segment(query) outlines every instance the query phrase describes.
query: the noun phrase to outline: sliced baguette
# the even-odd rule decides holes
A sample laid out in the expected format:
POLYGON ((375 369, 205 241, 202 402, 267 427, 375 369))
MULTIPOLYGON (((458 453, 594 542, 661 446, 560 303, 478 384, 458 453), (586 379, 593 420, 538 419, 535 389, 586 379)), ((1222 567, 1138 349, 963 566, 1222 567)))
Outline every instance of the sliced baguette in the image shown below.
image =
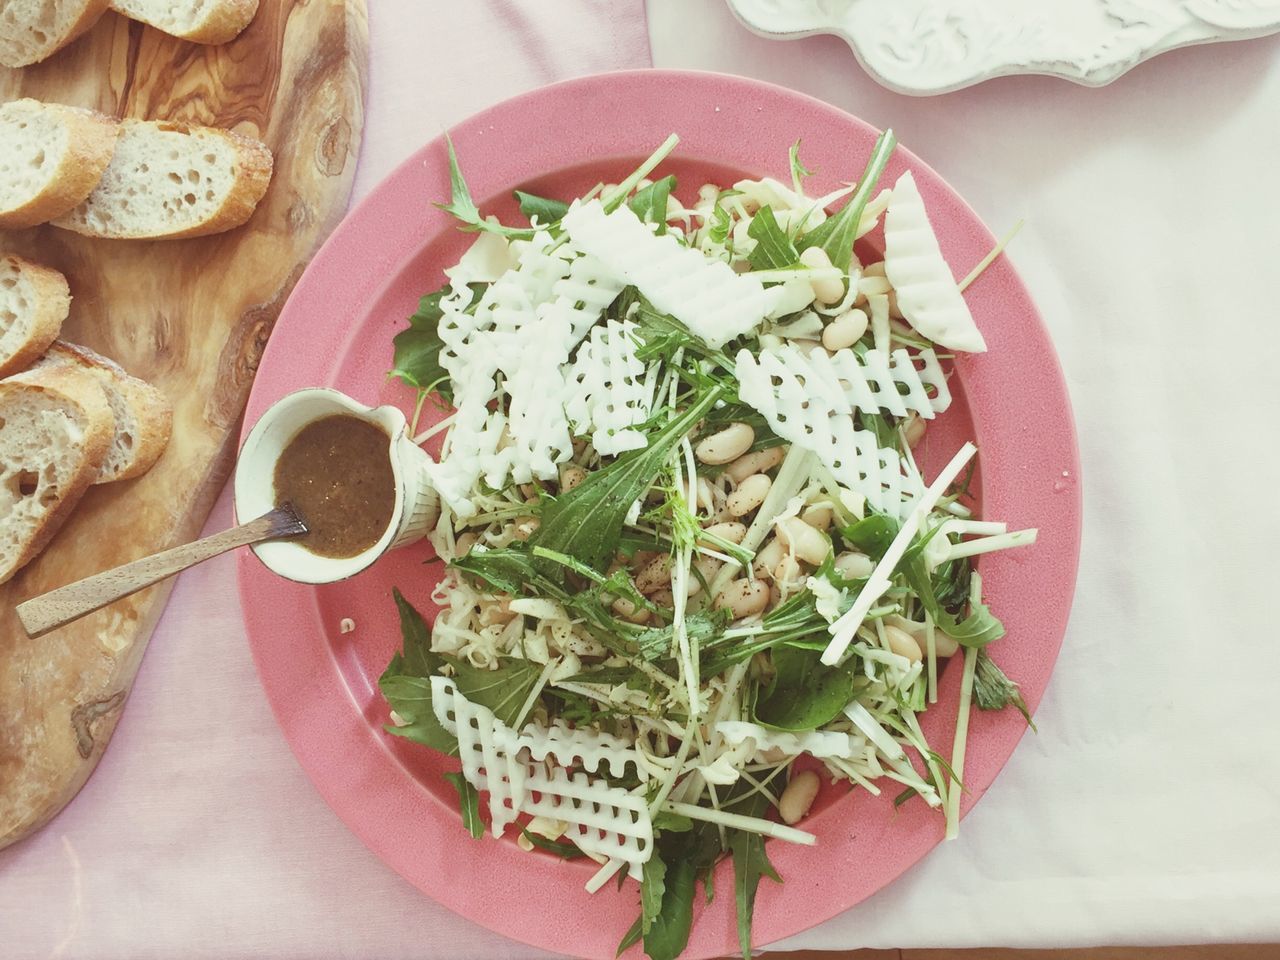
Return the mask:
POLYGON ((0 378, 24 370, 39 358, 55 340, 68 313, 71 298, 66 280, 61 273, 9 254, 0 258, 0 378))
POLYGON ((95 377, 104 391, 115 422, 114 436, 107 456, 99 468, 95 483, 104 483, 133 478, 149 470, 168 444, 172 426, 172 410, 164 395, 155 387, 129 374, 115 362, 85 347, 57 340, 36 364, 36 368, 67 368, 78 369, 95 377))
POLYGON ((0 64, 13 68, 26 66, 44 60, 92 27, 109 7, 109 0, 0 0, 0 64))
POLYGON ((53 221, 54 225, 94 237, 132 239, 182 238, 214 234, 239 226, 250 217, 270 182, 273 156, 264 144, 228 131, 165 121, 125 120, 121 122, 121 131, 114 154, 96 189, 71 212, 53 221))
POLYGON ((229 42, 245 29, 255 16, 259 0, 161 0, 111 0, 112 9, 130 18, 146 23, 164 32, 188 41, 203 44, 218 44, 229 42))
POLYGON ((97 379, 77 369, 48 368, 28 372, 0 381, 0 584, 8 580, 49 542, 95 477, 111 446, 113 423, 111 410, 97 379))
POLYGON ((94 111, 24 99, 0 105, 0 229, 22 229, 62 216, 84 201, 98 184, 111 159, 118 132, 118 122, 94 111))

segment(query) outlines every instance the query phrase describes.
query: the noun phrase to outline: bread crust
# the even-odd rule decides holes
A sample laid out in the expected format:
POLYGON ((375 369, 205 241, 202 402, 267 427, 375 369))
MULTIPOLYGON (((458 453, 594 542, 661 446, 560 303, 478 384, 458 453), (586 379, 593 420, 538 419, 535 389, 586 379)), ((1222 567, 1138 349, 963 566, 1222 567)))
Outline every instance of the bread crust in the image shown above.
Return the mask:
POLYGON ((102 388, 90 374, 69 367, 50 367, 19 374, 0 382, 0 411, 11 394, 34 389, 54 394, 78 411, 84 435, 80 445, 81 456, 75 472, 64 484, 61 497, 20 550, 11 567, 0 570, 0 583, 6 582, 19 570, 38 555, 53 537, 70 514, 81 497, 97 476, 98 471, 110 448, 114 431, 114 419, 102 388))
POLYGON ((28 98, 5 105, 5 109, 26 109, 54 112, 69 129, 68 150, 50 179, 45 189, 20 207, 0 211, 0 229, 24 229, 65 215, 86 199, 98 184, 112 157, 119 132, 119 121, 95 111, 58 104, 47 104, 28 98))
POLYGON ((72 42, 96 24, 98 20, 110 7, 110 0, 85 0, 78 16, 62 34, 43 46, 40 51, 31 56, 22 56, 15 58, 12 62, 0 58, 0 65, 12 68, 24 67, 41 62, 72 42))
POLYGON ((94 376, 110 381, 110 387, 118 391, 133 414, 137 424, 133 439, 133 456, 123 468, 107 475, 104 463, 93 483, 105 483, 134 478, 148 471, 167 447, 172 432, 172 408, 162 392, 152 385, 131 375, 116 362, 84 346, 58 340, 50 348, 45 358, 49 365, 73 365, 94 376))
POLYGON ((213 45, 229 42, 241 33, 254 19, 259 5, 259 0, 219 0, 196 28, 186 33, 174 33, 154 22, 125 9, 118 3, 112 3, 112 7, 118 12, 165 32, 190 42, 213 45))
POLYGON ((143 233, 120 231, 105 233, 99 232, 86 223, 64 216, 54 220, 52 225, 88 236, 121 239, 178 239, 211 235, 238 227, 250 218, 269 186, 273 169, 273 155, 264 143, 231 131, 171 121, 144 121, 125 119, 121 127, 146 123, 160 130, 188 134, 198 130, 225 139, 235 148, 237 160, 237 170, 235 182, 214 214, 202 222, 185 229, 166 233, 143 233))
POLYGON ((0 356, 0 379, 26 369, 44 353, 56 339, 68 314, 71 297, 66 278, 59 272, 14 255, 8 255, 0 259, 15 264, 26 280, 32 287, 35 300, 34 314, 27 340, 9 357, 0 356))

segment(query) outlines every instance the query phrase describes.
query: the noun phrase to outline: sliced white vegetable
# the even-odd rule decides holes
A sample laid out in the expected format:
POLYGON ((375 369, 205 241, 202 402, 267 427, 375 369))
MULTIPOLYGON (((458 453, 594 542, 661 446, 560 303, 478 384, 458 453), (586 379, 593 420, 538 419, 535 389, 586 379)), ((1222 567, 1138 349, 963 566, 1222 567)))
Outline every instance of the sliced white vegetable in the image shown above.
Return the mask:
POLYGON ((645 382, 645 365, 637 358, 638 328, 629 321, 611 320, 591 330, 590 339, 582 345, 574 362, 567 370, 568 389, 565 410, 576 431, 591 434, 592 445, 601 455, 616 455, 626 451, 644 447, 648 442, 644 434, 634 428, 648 420, 652 404, 651 386, 645 382))
POLYGON ((985 352, 986 344, 943 256, 912 174, 908 171, 902 175, 894 186, 884 218, 885 254, 884 260, 886 275, 896 291, 898 308, 913 328, 932 341, 952 349, 970 352, 985 352))
POLYGON ((746 721, 723 721, 715 724, 714 731, 721 735, 726 743, 734 745, 742 743, 749 739, 753 741, 757 750, 761 752, 776 749, 790 756, 806 753, 817 758, 846 757, 853 756, 859 747, 848 734, 829 731, 812 731, 801 733, 787 733, 774 730, 746 721))
POLYGON ((625 205, 607 214, 599 201, 575 202, 562 221, 575 248, 598 259, 606 269, 637 287, 658 309, 675 317, 711 346, 717 347, 755 328, 771 311, 778 295, 748 274, 739 275, 723 261, 707 259, 699 250, 682 245, 672 234, 656 235, 625 205))

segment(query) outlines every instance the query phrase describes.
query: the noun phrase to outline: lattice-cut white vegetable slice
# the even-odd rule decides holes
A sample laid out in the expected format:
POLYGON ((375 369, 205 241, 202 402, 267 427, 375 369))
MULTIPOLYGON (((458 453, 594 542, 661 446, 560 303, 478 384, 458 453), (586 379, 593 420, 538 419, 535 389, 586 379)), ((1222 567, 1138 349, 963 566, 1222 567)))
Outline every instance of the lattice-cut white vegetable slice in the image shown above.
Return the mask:
POLYGON ((532 760, 539 761, 552 757, 560 766, 571 767, 579 762, 590 773, 600 772, 602 763, 614 777, 624 777, 630 764, 640 779, 648 779, 648 771, 640 764, 638 752, 623 739, 602 732, 570 727, 558 720, 549 728, 533 724, 526 725, 520 733, 519 743, 528 750, 532 760))
POLYGON ((525 785, 529 773, 527 763, 519 758, 514 731, 499 722, 489 709, 471 702, 461 695, 452 681, 435 675, 431 680, 433 710, 442 727, 457 738, 463 775, 467 781, 478 790, 488 790, 492 835, 499 838, 507 825, 515 820, 526 798, 525 785))
POLYGON ((649 417, 652 401, 650 389, 644 380, 645 366, 637 356, 637 326, 629 321, 610 320, 592 329, 590 339, 582 345, 574 364, 569 368, 566 412, 578 433, 592 432, 592 446, 602 455, 614 455, 646 446, 645 434, 633 429, 649 417))
POLYGON ((511 444, 501 452, 508 455, 512 480, 525 484, 535 478, 549 481, 558 475, 558 465, 572 457, 572 440, 564 408, 565 386, 559 370, 570 353, 571 319, 559 313, 544 317, 522 329, 513 339, 518 345, 524 361, 509 374, 505 384, 509 399, 508 430, 511 444))
POLYGON ((723 261, 709 259, 698 250, 684 246, 671 233, 656 235, 625 205, 608 214, 598 200, 575 202, 562 221, 576 249, 596 257, 609 271, 636 286, 659 310, 671 314, 712 347, 717 347, 755 328, 770 313, 778 294, 747 274, 739 275, 723 261))
POLYGON ((854 408, 828 357, 821 351, 814 351, 807 357, 794 347, 786 346, 778 349, 762 351, 758 358, 745 349, 738 353, 736 365, 740 399, 761 413, 776 434, 815 454, 841 485, 861 495, 875 510, 905 517, 923 486, 917 472, 892 449, 880 448, 873 432, 856 428, 853 417, 854 408))
POLYGON ((631 877, 640 880, 643 865, 652 856, 653 844, 652 825, 645 797, 592 780, 584 773, 568 774, 564 768, 554 767, 548 772, 545 764, 531 764, 525 784, 526 795, 521 812, 563 821, 567 824, 564 834, 586 853, 626 862, 631 877))
POLYGON ((456 416, 449 435, 449 447, 442 461, 427 463, 426 470, 434 488, 458 517, 466 519, 474 513, 474 505, 469 497, 481 475, 506 475, 506 454, 497 450, 505 428, 505 419, 502 414, 490 411, 487 406, 494 390, 492 374, 465 381, 461 392, 455 394, 456 416))
MULTIPOLYGON (((493 836, 497 836, 522 813, 565 822, 565 833, 583 852, 626 863, 631 876, 639 880, 642 867, 653 853, 652 823, 644 797, 593 779, 581 772, 571 775, 562 767, 528 760, 529 741, 498 720, 490 709, 467 700, 448 677, 431 677, 433 712, 442 726, 459 740, 459 754, 465 779, 478 790, 488 792, 493 836)), ((608 741, 602 741, 604 751, 615 749, 608 741)))
POLYGON ((908 170, 895 183, 884 218, 885 255, 884 260, 886 275, 896 292, 898 308, 911 326, 930 340, 952 349, 970 352, 985 352, 986 345, 950 269, 943 256, 912 174, 908 170))
POLYGON ((742 743, 749 739, 754 741, 757 751, 761 752, 776 749, 788 755, 808 754, 816 758, 842 758, 852 756, 860 747, 848 734, 831 731, 811 731, 798 734, 779 732, 753 723, 742 721, 720 721, 714 728, 728 743, 734 745, 742 743))
POLYGON ((616 298, 627 285, 627 280, 608 270, 596 257, 581 255, 570 262, 568 275, 556 281, 553 287, 554 301, 538 309, 539 317, 545 319, 551 316, 564 317, 570 324, 570 350, 582 340, 599 320, 603 312, 616 298))
POLYGON ((836 352, 830 359, 830 365, 852 407, 870 413, 882 411, 901 417, 913 412, 928 420, 950 407, 951 397, 944 375, 933 349, 924 349, 914 356, 904 349, 896 349, 886 358, 885 352, 875 349, 868 350, 860 358, 852 349, 846 348, 836 352))

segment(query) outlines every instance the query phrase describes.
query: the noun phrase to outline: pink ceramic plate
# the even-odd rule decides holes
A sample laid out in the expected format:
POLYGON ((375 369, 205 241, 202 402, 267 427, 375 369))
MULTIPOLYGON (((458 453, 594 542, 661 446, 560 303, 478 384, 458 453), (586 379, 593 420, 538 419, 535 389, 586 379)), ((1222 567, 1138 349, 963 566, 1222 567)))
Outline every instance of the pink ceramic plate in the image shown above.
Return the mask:
MULTIPOLYGON (((395 585, 426 612, 439 569, 425 544, 396 552, 356 579, 316 589, 273 577, 247 552, 241 559, 239 583, 252 648, 268 697, 293 750, 329 804, 380 858, 433 898, 479 924, 539 947, 589 957, 610 957, 639 909, 635 884, 589 896, 582 888, 593 867, 523 852, 511 840, 472 842, 462 830, 452 789, 439 774, 452 766, 428 750, 382 732, 389 715, 375 682, 400 640, 390 590, 395 585), (354 619, 355 631, 341 635, 341 619, 354 619)), ((673 130, 683 140, 663 172, 675 172, 686 198, 705 182, 728 184, 744 175, 787 175, 787 149, 801 136, 816 192, 858 175, 877 131, 831 106, 787 90, 740 78, 685 72, 646 71, 585 78, 552 86, 495 106, 451 131, 463 168, 482 210, 513 218, 512 188, 567 198, 625 175, 673 130)), ((957 402, 926 438, 925 468, 935 471, 966 435, 976 438, 981 450, 980 492, 987 516, 1041 529, 1036 547, 990 556, 981 562, 987 597, 1009 630, 992 651, 1034 707, 1039 702, 1061 643, 1074 586, 1080 530, 1077 452, 1066 390, 1052 346, 1026 290, 1007 261, 999 259, 966 294, 991 350, 956 363, 957 402)), ((388 379, 392 336, 472 240, 430 202, 448 198, 449 180, 444 142, 437 139, 412 156, 342 223, 300 280, 274 331, 249 402, 246 432, 272 401, 301 386, 332 386, 368 403, 395 403, 411 411, 413 393, 388 379)), ((893 810, 891 789, 879 798, 828 787, 805 826, 819 838, 815 849, 770 842, 770 854, 786 883, 760 886, 754 934, 761 944, 801 931, 858 903, 898 876, 942 839, 943 818, 917 801, 893 810)), ((885 183, 912 168, 950 263, 962 275, 993 246, 993 238, 974 212, 925 164, 900 147, 890 164, 885 183)), ((974 714, 970 728, 964 810, 981 798, 1025 731, 1022 717, 1012 711, 974 714)), ((708 957, 737 951, 731 871, 722 863, 712 906, 697 905, 688 957, 708 957)), ((956 714, 959 669, 946 669, 939 704, 925 715, 924 732, 947 753, 956 714)))

